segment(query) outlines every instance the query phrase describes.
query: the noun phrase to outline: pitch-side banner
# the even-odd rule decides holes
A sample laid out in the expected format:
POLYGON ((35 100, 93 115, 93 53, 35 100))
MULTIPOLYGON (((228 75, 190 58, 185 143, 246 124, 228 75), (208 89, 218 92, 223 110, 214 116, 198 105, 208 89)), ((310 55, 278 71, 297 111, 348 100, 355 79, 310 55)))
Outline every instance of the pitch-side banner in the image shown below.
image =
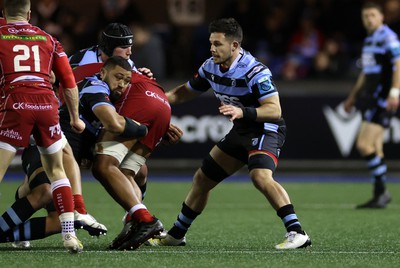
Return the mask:
MULTIPOLYGON (((344 100, 344 97, 324 96, 281 96, 281 104, 288 131, 286 141, 281 153, 281 159, 359 159, 360 157, 355 147, 356 138, 361 122, 361 115, 357 110, 347 115, 339 104, 344 100)), ((159 145, 151 158, 201 158, 205 156, 216 142, 220 140, 228 132, 232 125, 228 119, 218 113, 219 101, 212 95, 196 99, 188 103, 172 106, 172 122, 180 127, 184 132, 182 139, 178 144, 170 146, 159 145)), ((394 117, 390 128, 385 131, 384 148, 387 159, 400 159, 400 117, 394 117)))

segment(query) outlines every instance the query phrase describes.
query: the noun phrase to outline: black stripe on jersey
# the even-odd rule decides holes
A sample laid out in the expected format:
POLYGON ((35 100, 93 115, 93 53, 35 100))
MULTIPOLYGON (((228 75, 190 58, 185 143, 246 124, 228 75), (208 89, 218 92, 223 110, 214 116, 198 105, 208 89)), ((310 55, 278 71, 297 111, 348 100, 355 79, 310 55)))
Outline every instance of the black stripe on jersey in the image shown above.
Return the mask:
POLYGON ((249 70, 246 74, 246 78, 249 80, 251 80, 255 75, 264 70, 268 68, 264 65, 260 63, 260 64, 255 65, 254 67, 249 70))
POLYGON ((200 91, 207 91, 211 87, 207 79, 200 77, 197 72, 190 80, 189 83, 193 89, 200 91))
POLYGON ((384 41, 376 42, 375 44, 375 42, 371 40, 364 43, 365 46, 369 46, 374 45, 376 47, 382 47, 384 45, 384 41))
POLYGON ((92 47, 79 50, 78 52, 74 54, 69 58, 69 62, 72 68, 74 68, 80 66, 80 63, 87 52, 88 51, 92 51, 96 52, 96 55, 99 54, 98 47, 96 46, 92 46, 92 47))
POLYGON ((203 69, 203 70, 205 74, 206 78, 212 81, 217 84, 226 86, 231 87, 247 87, 247 84, 245 79, 237 79, 222 77, 219 76, 206 71, 206 70, 203 69))

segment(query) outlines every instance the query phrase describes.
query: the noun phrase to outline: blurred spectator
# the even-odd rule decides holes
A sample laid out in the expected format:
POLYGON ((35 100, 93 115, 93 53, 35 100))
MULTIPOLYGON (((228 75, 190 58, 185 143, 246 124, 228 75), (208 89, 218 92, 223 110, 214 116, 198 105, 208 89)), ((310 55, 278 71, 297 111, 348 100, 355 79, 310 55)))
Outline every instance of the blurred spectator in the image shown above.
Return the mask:
POLYGON ((166 61, 164 48, 162 40, 157 34, 153 33, 151 29, 147 26, 143 24, 134 24, 136 23, 130 25, 134 38, 132 58, 136 65, 149 68, 153 73, 155 78, 159 80, 165 79, 166 75, 166 61))
MULTIPOLYGON (((206 11, 205 20, 209 21, 215 17, 233 17, 243 26, 245 33, 243 45, 274 72, 276 78, 295 79, 307 78, 312 75, 323 76, 333 71, 339 63, 341 56, 332 56, 331 52, 336 45, 340 48, 345 47, 346 58, 352 63, 358 58, 365 32, 361 23, 359 10, 364 0, 226 0, 215 2, 211 0, 204 0, 206 11), (327 46, 323 45, 324 36, 333 37, 328 40, 327 46), (341 36, 337 41, 336 32, 341 36), (336 41, 340 42, 332 46, 336 41)), ((128 25, 150 25, 148 29, 137 29, 144 33, 144 43, 137 42, 135 46, 138 51, 135 58, 147 54, 144 44, 159 46, 156 39, 161 38, 165 62, 168 67, 164 72, 160 70, 158 77, 170 77, 176 78, 192 73, 204 58, 210 56, 207 24, 192 26, 173 25, 168 17, 167 5, 180 2, 165 0, 143 2, 139 0, 117 0, 83 1, 37 0, 32 2, 32 23, 38 25, 60 40, 68 54, 89 46, 95 41, 100 30, 110 22, 119 22, 128 25), (156 3, 162 8, 151 10, 152 3, 156 3), (82 6, 91 8, 92 15, 82 6), (163 24, 161 32, 155 28, 163 24), (149 39, 148 30, 152 31, 149 39)), ((377 0, 383 4, 387 24, 399 34, 400 30, 400 0, 377 0)), ((145 62, 144 56, 142 65, 150 65, 145 62)), ((142 62, 141 58, 134 61, 142 62)))
POLYGON ((37 25, 44 30, 50 34, 54 36, 59 37, 63 33, 63 29, 59 19, 61 15, 59 14, 66 11, 61 7, 58 0, 38 0, 36 5, 32 5, 32 16, 31 23, 37 25))
POLYGON ((324 41, 324 37, 323 35, 316 26, 313 18, 308 16, 302 16, 300 23, 300 27, 291 37, 289 41, 288 56, 286 61, 283 67, 282 76, 285 79, 290 80, 306 78, 312 70, 315 56, 319 53, 322 48, 324 41))
POLYGON ((89 20, 89 17, 81 16, 74 9, 74 11, 64 6, 62 6, 60 1, 56 0, 38 0, 32 7, 32 17, 31 22, 57 38, 63 45, 64 49, 67 54, 70 54, 92 42, 93 38, 96 38, 96 29, 93 28, 94 22, 89 20))
POLYGON ((129 25, 134 22, 138 22, 143 23, 143 17, 139 11, 133 0, 100 0, 100 13, 98 17, 99 29, 103 29, 107 25, 110 23, 116 22, 124 24, 129 25))
POLYGON ((384 4, 383 8, 385 19, 385 23, 394 31, 399 35, 400 35, 400 1, 398 0, 387 0, 384 4))
POLYGON ((316 56, 314 62, 314 70, 313 77, 317 78, 334 79, 346 76, 348 70, 348 66, 350 61, 348 57, 347 47, 342 36, 338 32, 338 34, 332 37, 326 39, 324 45, 322 49, 316 56))
POLYGON ((282 71, 284 61, 287 50, 287 45, 290 34, 290 27, 287 23, 288 19, 288 13, 282 7, 277 7, 269 10, 269 11, 263 19, 259 33, 259 38, 256 42, 255 50, 252 52, 259 61, 267 65, 275 75, 277 77, 279 77, 282 71))
POLYGON ((227 1, 227 4, 221 17, 229 18, 230 17, 235 18, 242 27, 244 33, 246 33, 243 39, 242 44, 243 47, 246 47, 247 50, 252 51, 255 49, 255 41, 259 36, 259 30, 262 18, 262 14, 260 14, 259 3, 261 1, 255 0, 235 0, 231 1, 227 1))

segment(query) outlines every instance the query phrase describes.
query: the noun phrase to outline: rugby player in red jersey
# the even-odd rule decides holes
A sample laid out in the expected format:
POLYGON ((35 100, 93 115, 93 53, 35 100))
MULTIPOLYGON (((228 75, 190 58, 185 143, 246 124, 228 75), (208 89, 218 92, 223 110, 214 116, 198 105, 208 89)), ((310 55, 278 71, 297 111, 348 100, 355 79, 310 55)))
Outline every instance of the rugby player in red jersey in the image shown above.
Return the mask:
MULTIPOLYGON (((4 0, 4 13, 7 24, 0 27, 0 63, 2 67, 0 71, 0 86, 3 96, 3 100, 0 111, 0 156, 3 160, 0 164, 0 181, 4 176, 19 147, 28 147, 31 134, 35 138, 41 157, 44 169, 51 182, 51 186, 54 204, 59 215, 62 229, 62 236, 65 248, 72 253, 82 252, 83 245, 76 237, 74 227, 74 208, 70 183, 65 173, 62 160, 62 148, 63 144, 58 112, 58 100, 55 96, 50 81, 50 72, 54 72, 65 89, 64 96, 69 109, 71 128, 78 133, 83 131, 85 127, 78 114, 78 93, 74 77, 68 63, 68 59, 60 43, 54 38, 39 28, 28 23, 31 13, 29 0, 20 0, 16 1, 4 0)), ((10 217, 9 221, 19 221, 10 217)))

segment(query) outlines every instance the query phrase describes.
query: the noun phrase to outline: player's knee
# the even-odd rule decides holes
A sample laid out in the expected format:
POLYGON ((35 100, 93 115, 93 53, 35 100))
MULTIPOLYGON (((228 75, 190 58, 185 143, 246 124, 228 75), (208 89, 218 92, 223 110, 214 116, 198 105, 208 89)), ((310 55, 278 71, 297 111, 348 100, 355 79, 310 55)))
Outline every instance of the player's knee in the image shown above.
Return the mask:
POLYGON ((275 184, 276 183, 274 179, 273 178, 273 174, 271 170, 267 169, 254 169, 250 171, 250 176, 254 186, 259 190, 262 191, 271 187, 271 184, 275 184))
POLYGON ((199 172, 198 176, 200 177, 204 175, 205 176, 209 179, 214 181, 218 183, 220 182, 229 176, 229 174, 212 158, 209 154, 208 156, 204 158, 201 168, 202 169, 197 171, 195 177, 199 172))
POLYGON ((267 169, 272 171, 272 174, 275 170, 277 165, 277 158, 270 155, 264 154, 257 154, 250 156, 250 157, 248 161, 248 168, 250 172, 255 169, 267 169))
POLYGON ((139 186, 144 185, 147 181, 147 176, 148 172, 147 167, 146 165, 142 165, 137 174, 135 175, 134 176, 135 181, 139 186))
POLYGON ((114 158, 110 156, 104 155, 97 155, 94 162, 92 166, 92 173, 95 178, 100 182, 103 183, 111 180, 112 179, 112 175, 111 174, 113 171, 113 169, 118 169, 119 165, 119 162, 114 158))
POLYGON ((52 195, 50 183, 47 174, 43 171, 39 173, 29 182, 29 187, 31 191, 28 198, 30 199, 31 205, 35 208, 41 208, 45 207, 48 203, 52 201, 52 195))
POLYGON ((374 147, 368 143, 362 140, 358 140, 356 144, 356 147, 359 153, 363 156, 369 155, 370 154, 374 152, 374 147))
POLYGON ((34 188, 28 196, 28 198, 33 208, 38 209, 40 208, 44 208, 48 203, 52 201, 52 195, 51 188, 50 184, 44 183, 34 188))

